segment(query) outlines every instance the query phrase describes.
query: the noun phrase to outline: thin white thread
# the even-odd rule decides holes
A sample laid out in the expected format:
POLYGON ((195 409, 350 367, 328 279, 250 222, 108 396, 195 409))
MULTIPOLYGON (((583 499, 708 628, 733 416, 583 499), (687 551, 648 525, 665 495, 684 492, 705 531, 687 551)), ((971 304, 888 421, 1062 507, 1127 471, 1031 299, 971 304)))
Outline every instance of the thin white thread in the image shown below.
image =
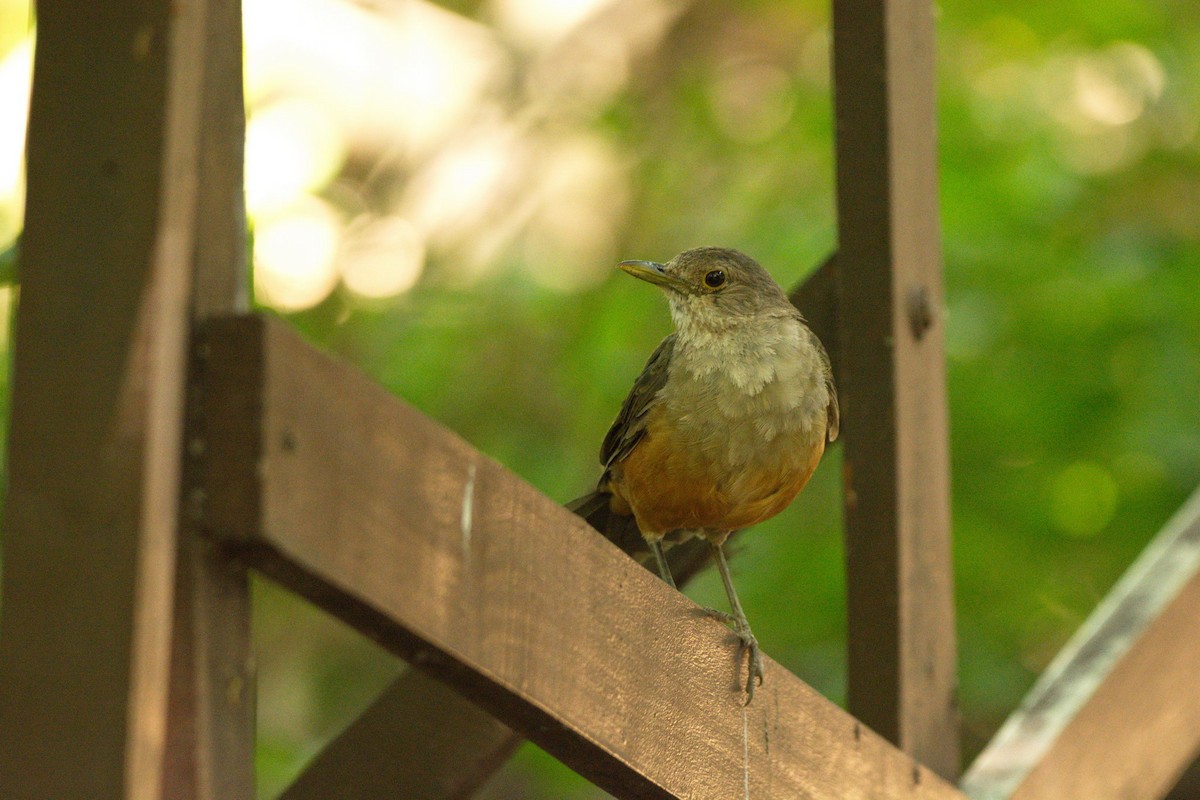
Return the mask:
POLYGON ((749 754, 748 731, 748 713, 747 708, 744 704, 742 708, 743 724, 743 742, 744 774, 744 800, 749 800, 750 796, 749 754))

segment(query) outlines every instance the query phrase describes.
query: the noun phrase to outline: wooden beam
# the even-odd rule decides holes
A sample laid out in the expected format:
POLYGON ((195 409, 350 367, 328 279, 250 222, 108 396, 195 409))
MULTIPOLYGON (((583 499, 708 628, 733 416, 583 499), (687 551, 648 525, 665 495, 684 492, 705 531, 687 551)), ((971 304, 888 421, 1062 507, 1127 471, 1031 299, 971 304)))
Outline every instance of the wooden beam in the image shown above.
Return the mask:
POLYGON ((840 389, 843 405, 849 640, 848 704, 852 713, 947 778, 957 776, 959 759, 956 696, 956 655, 950 539, 949 483, 936 163, 934 27, 930 0, 834 0, 833 33, 839 239, 838 250, 840 389))
POLYGON ((0 798, 157 798, 161 791, 176 543, 186 346, 205 13, 204 2, 93 3, 82 0, 42 0, 37 7, 38 29, 27 153, 28 191, 21 255, 21 298, 17 312, 0 650, 0 798))
POLYGON ((249 562, 458 691, 602 787, 622 798, 723 798, 753 796, 832 798, 961 798, 958 792, 771 661, 753 706, 743 708, 739 677, 744 668, 731 632, 626 557, 582 521, 346 365, 315 352, 280 323, 259 317, 212 323, 207 340, 212 366, 205 407, 211 446, 206 449, 207 525, 214 534, 241 548, 249 562))
POLYGON ((971 767, 962 782, 967 792, 978 800, 1093 800, 1100 797, 1146 800, 1164 797, 1200 751, 1200 681, 1196 678, 1200 655, 1200 638, 1195 633, 1200 614, 1200 493, 1198 489, 1139 557, 1040 678, 1021 705, 971 767))
MULTIPOLYGON (((255 678, 250 638, 251 604, 245 565, 200 534, 198 506, 204 502, 197 457, 207 441, 198 388, 207 365, 202 353, 193 348, 184 446, 190 456, 183 469, 184 499, 176 587, 167 756, 164 795, 175 800, 248 800, 255 796, 255 678)), ((242 70, 241 0, 208 0, 209 22, 207 28, 201 128, 192 316, 195 321, 246 309, 248 293, 246 224, 243 195, 243 147, 245 128, 242 70)))
MULTIPOLYGON (((448 687, 411 668, 386 688, 367 709, 319 752, 281 796, 280 800, 389 800, 398 796, 418 800, 447 800, 471 797, 508 759, 526 739, 448 687)), ((710 547, 698 539, 674 547, 666 554, 678 586, 684 587, 710 560, 710 547)))
POLYGON ((318 754, 294 783, 280 796, 280 800, 367 800, 401 798, 408 800, 441 800, 471 797, 518 748, 524 738, 454 691, 411 668, 382 693, 354 723, 318 754))

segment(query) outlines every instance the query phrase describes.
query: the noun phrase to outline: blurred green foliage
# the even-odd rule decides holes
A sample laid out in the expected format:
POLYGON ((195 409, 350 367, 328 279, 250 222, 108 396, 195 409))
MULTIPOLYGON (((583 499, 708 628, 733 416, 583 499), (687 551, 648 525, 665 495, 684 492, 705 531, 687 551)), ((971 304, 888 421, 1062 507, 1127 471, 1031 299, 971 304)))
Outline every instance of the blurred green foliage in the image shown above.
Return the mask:
MULTIPOLYGON (((938 6, 941 185, 962 705, 966 756, 978 750, 1112 583, 1200 480, 1200 18, 1181 3, 1051 1, 1025 6, 950 1, 938 6)), ((601 138, 619 155, 627 185, 609 256, 660 259, 702 243, 739 247, 761 260, 785 286, 797 283, 835 247, 827 5, 810 1, 730 3, 690 2, 653 45, 631 62, 627 82, 598 111, 572 123, 601 138)), ((494 251, 489 269, 463 280, 454 249, 431 247, 422 280, 399 298, 367 301, 342 288, 290 320, 313 340, 353 361, 389 388, 552 496, 566 502, 595 481, 598 444, 642 362, 670 326, 661 296, 622 275, 567 293, 530 277, 531 244, 517 239, 494 251)), ((746 610, 767 653, 837 701, 844 695, 845 637, 839 485, 840 451, 835 447, 794 507, 743 538, 733 565, 746 610)), ((257 625, 262 664, 260 773, 263 791, 273 792, 399 668, 387 655, 271 586, 261 584, 257 625)), ((581 798, 603 796, 529 746, 487 787, 487 797, 581 798)), ((709 574, 687 592, 702 604, 722 605, 720 584, 709 574)), ((459 1, 452 11, 493 26, 493 6, 459 1)), ((510 43, 518 68, 529 55, 510 43)), ((342 203, 344 182, 326 194, 342 203)))

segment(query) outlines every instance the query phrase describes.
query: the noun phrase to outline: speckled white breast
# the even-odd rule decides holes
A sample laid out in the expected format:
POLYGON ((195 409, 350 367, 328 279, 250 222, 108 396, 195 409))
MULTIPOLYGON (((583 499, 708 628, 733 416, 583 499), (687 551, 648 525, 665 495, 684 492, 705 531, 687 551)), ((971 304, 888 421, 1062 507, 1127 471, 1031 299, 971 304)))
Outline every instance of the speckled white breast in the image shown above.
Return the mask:
POLYGON ((795 314, 783 314, 753 323, 709 328, 693 315, 678 315, 675 321, 681 332, 670 367, 670 377, 659 396, 678 425, 676 432, 699 466, 704 465, 736 484, 739 475, 773 473, 785 476, 809 463, 813 449, 826 435, 829 395, 825 380, 824 364, 810 332, 795 314))

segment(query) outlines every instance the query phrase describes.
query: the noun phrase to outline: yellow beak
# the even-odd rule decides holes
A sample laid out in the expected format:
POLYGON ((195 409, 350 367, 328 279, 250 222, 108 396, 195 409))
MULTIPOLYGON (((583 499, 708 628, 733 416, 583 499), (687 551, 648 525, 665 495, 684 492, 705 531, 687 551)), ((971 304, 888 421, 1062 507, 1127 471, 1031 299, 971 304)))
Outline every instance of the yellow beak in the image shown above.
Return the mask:
POLYGON ((693 293, 694 289, 689 283, 665 272, 665 265, 657 262, 638 260, 627 260, 619 263, 617 267, 634 277, 662 287, 684 293, 693 293))

